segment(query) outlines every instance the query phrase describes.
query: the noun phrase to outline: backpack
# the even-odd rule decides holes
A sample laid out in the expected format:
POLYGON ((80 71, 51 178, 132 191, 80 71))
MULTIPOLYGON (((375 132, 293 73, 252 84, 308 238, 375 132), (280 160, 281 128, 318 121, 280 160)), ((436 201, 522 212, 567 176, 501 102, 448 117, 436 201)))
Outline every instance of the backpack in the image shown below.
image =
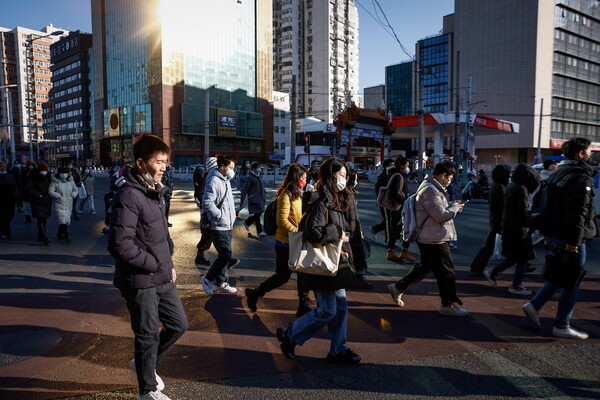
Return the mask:
POLYGON ((417 192, 411 195, 405 200, 403 209, 402 210, 402 237, 404 242, 412 242, 416 241, 423 225, 429 216, 424 220, 421 226, 417 226, 416 210, 417 196, 421 190, 429 186, 434 186, 429 183, 426 183, 418 188, 417 192))
POLYGON ((276 217, 277 209, 277 198, 268 204, 265 210, 264 217, 264 230, 267 235, 275 235, 278 226, 277 225, 276 217))
POLYGON ((560 202, 560 196, 559 189, 556 182, 548 180, 542 180, 538 189, 533 196, 531 207, 527 214, 527 226, 532 229, 536 229, 542 231, 549 229, 551 229, 556 226, 555 220, 561 213, 559 204, 560 202))

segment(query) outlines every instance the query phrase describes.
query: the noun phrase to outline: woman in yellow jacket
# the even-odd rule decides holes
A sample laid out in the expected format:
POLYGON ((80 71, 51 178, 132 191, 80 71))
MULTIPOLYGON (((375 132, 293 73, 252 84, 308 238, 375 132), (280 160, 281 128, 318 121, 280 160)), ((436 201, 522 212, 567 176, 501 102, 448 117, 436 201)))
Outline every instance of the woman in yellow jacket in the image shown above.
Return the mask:
MULTIPOLYGON (((306 186, 307 170, 303 165, 295 163, 289 166, 287 173, 283 182, 279 187, 276 197, 277 204, 276 215, 277 228, 275 236, 276 268, 275 274, 263 282, 255 289, 247 288, 245 292, 250 311, 256 312, 259 298, 288 282, 292 272, 288 267, 289 251, 289 245, 288 232, 297 232, 302 215, 302 195, 306 186)), ((298 287, 299 305, 296 315, 300 317, 311 310, 307 291, 303 290, 298 279, 298 287)))

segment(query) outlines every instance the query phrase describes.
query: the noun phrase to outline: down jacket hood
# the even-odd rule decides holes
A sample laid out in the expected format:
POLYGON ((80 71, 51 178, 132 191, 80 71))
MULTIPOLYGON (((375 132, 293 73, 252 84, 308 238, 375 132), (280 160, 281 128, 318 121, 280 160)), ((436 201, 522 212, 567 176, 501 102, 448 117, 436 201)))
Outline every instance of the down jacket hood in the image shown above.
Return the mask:
POLYGON ((541 178, 537 171, 532 167, 526 164, 520 164, 516 166, 511 179, 513 183, 514 182, 523 186, 528 190, 529 194, 533 193, 540 185, 541 178))
POLYGON ((500 164, 495 166, 492 172, 492 180, 504 186, 507 186, 509 182, 511 169, 510 166, 504 164, 500 164))

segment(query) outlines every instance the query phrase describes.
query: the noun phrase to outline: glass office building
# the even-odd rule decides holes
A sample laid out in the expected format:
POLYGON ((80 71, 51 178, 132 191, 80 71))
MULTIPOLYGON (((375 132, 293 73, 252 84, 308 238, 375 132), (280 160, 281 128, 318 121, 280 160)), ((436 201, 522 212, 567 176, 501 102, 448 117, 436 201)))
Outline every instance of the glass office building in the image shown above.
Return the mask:
POLYGON ((388 111, 394 116, 401 116, 414 114, 413 105, 413 75, 414 61, 409 61, 394 65, 387 66, 385 74, 386 84, 386 102, 388 111))
POLYGON ((419 41, 417 46, 418 56, 418 62, 422 72, 420 78, 422 82, 423 94, 423 105, 425 113, 432 112, 443 112, 448 111, 448 99, 449 77, 448 73, 449 59, 449 35, 444 34, 424 39, 419 41))
POLYGON ((96 80, 96 89, 104 91, 104 96, 96 96, 96 102, 102 102, 102 122, 102 130, 95 128, 101 138, 102 164, 112 164, 131 158, 131 144, 136 135, 147 132, 159 135, 172 149, 171 162, 179 167, 204 162, 204 135, 206 126, 210 129, 209 154, 225 153, 238 157, 263 159, 266 151, 263 113, 258 112, 259 91, 263 97, 271 90, 261 90, 266 83, 257 76, 266 67, 272 76, 271 56, 261 58, 269 60, 269 66, 259 64, 259 56, 270 48, 257 40, 257 20, 264 14, 265 0, 244 1, 138 0, 125 2, 114 0, 92 0, 93 15, 101 31, 94 30, 94 46, 100 45, 103 53, 95 59, 103 62, 105 77, 100 88, 96 80), (101 11, 96 17, 95 8, 101 11), (204 107, 208 100, 209 108, 204 107))

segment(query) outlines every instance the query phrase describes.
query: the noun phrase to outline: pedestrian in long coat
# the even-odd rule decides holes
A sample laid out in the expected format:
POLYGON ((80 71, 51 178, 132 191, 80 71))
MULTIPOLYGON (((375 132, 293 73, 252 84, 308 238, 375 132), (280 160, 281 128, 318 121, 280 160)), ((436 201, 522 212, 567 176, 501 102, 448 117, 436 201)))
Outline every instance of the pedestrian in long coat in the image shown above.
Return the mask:
POLYGON ((18 184, 13 174, 7 171, 7 166, 5 162, 0 161, 0 234, 3 240, 11 237, 11 229, 10 225, 15 213, 15 208, 18 201, 19 194, 18 193, 18 184))
POLYGON ((37 221, 38 235, 37 240, 46 244, 50 243, 46 230, 46 226, 47 220, 51 215, 52 199, 49 193, 49 189, 52 177, 48 172, 48 165, 41 160, 38 165, 38 170, 32 173, 26 183, 26 190, 30 202, 32 215, 37 221))
POLYGON ((263 229, 260 218, 265 209, 266 197, 266 190, 263 182, 260 178, 262 170, 257 162, 253 162, 251 165, 251 169, 246 179, 242 193, 242 197, 247 197, 249 217, 244 222, 246 230, 249 231, 253 222, 256 226, 258 236, 262 237, 266 235, 263 231, 263 229))
POLYGON ((70 241, 70 237, 68 233, 68 226, 71 220, 71 216, 73 209, 73 200, 77 198, 78 194, 78 189, 74 182, 73 178, 69 173, 68 168, 59 168, 57 176, 53 177, 48 191, 49 195, 54 199, 54 213, 56 216, 59 224, 58 231, 58 239, 65 240, 69 243, 70 241))

